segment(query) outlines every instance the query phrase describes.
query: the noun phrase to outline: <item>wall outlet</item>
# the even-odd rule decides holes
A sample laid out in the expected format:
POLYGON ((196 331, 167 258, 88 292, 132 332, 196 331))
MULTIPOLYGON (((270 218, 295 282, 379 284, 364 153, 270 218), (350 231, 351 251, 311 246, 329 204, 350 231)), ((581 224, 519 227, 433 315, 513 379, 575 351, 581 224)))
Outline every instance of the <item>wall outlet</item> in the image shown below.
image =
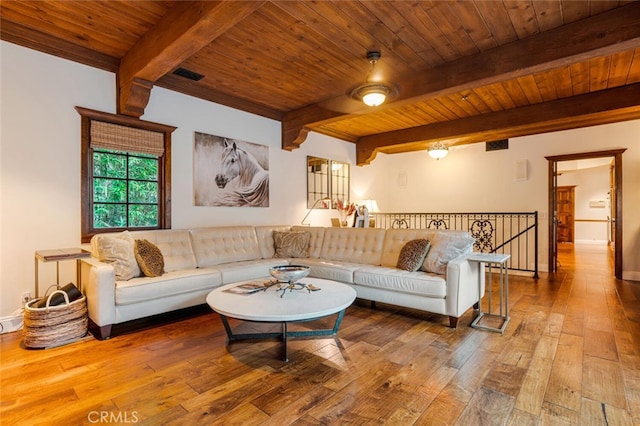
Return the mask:
POLYGON ((24 307, 26 303, 30 301, 31 299, 31 293, 29 292, 24 292, 22 295, 21 302, 21 306, 24 307))

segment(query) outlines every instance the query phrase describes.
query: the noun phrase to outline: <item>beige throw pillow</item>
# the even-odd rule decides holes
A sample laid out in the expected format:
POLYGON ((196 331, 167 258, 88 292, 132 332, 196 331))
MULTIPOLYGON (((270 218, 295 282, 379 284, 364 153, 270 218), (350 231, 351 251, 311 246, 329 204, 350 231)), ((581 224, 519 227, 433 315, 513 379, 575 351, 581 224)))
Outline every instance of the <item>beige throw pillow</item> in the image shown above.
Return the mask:
POLYGON ((429 241, 425 239, 416 239, 406 242, 401 250, 396 267, 405 270, 412 272, 418 271, 422 265, 430 247, 429 241))
POLYGON ((116 280, 128 280, 134 277, 140 276, 140 270, 134 254, 134 239, 128 231, 115 234, 98 234, 92 237, 91 242, 91 248, 92 256, 103 262, 111 264, 114 269, 116 280))
POLYGON ((159 248, 149 241, 142 239, 144 240, 135 240, 134 252, 140 268, 146 277, 154 277, 161 276, 164 272, 164 261, 163 256, 159 248))
POLYGON ((274 231, 273 233, 275 252, 274 257, 281 258, 305 258, 309 257, 309 246, 311 235, 309 232, 303 231, 287 231, 283 232, 279 231, 274 231))
POLYGON ((425 271, 438 274, 446 274, 447 265, 450 261, 464 254, 469 254, 473 252, 473 246, 475 239, 465 235, 456 234, 452 235, 442 232, 438 232, 435 237, 431 240, 431 247, 421 268, 425 271))

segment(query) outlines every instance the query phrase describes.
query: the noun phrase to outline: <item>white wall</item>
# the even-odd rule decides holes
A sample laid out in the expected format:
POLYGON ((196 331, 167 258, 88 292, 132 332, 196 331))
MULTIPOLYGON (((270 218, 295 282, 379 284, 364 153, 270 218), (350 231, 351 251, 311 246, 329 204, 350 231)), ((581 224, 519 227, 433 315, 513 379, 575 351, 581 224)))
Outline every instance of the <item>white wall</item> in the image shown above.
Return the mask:
MULTIPOLYGON (((80 242, 80 117, 73 107, 80 106, 113 113, 116 105, 114 75, 0 41, 0 123, 0 316, 8 315, 19 307, 20 294, 34 289, 34 250, 79 246, 80 242)), ((290 152, 280 150, 280 126, 278 122, 154 87, 143 119, 179 127, 172 137, 172 220, 174 228, 214 225, 250 224, 298 224, 306 212, 306 155, 312 155, 355 164, 355 145, 312 133, 300 149, 290 152), (270 146, 270 208, 194 207, 193 202, 192 171, 194 131, 237 138, 270 146)), ((382 210, 388 212, 447 211, 538 211, 547 214, 547 162, 543 156, 622 147, 629 148, 623 156, 625 278, 640 280, 640 192, 637 187, 640 180, 640 120, 607 126, 512 139, 509 151, 485 152, 483 143, 453 149, 445 159, 436 162, 422 152, 379 156, 368 167, 352 166, 352 199, 376 198, 382 210), (514 162, 522 159, 529 161, 529 181, 515 182, 514 162)), ((308 217, 311 225, 328 225, 333 212, 316 210, 308 217)), ((41 266, 41 288, 56 281, 53 264, 41 266)), ((61 266, 62 284, 74 279, 73 261, 61 266)), ((546 220, 541 220, 541 263, 546 259, 546 220)))
MULTIPOLYGON (((34 251, 41 249, 78 247, 80 243, 80 117, 73 107, 78 106, 115 113, 115 75, 7 43, 0 42, 1 69, 0 194, 1 215, 0 220, 0 316, 9 315, 20 306, 19 301, 23 292, 34 291, 34 251)), ((311 135, 301 149, 290 152, 281 149, 280 126, 278 122, 159 88, 154 88, 143 119, 179 127, 172 135, 172 224, 174 228, 214 225, 257 224, 298 224, 306 212, 306 156, 311 155, 355 163, 355 145, 315 134, 311 135), (195 131, 236 138, 269 146, 270 174, 270 208, 195 207, 193 201, 192 168, 195 131)), ((53 262, 40 265, 40 290, 56 282, 53 262)), ((74 280, 74 262, 61 263, 61 284, 74 280)), ((314 211, 310 218, 315 224, 329 223, 330 212, 314 211)))

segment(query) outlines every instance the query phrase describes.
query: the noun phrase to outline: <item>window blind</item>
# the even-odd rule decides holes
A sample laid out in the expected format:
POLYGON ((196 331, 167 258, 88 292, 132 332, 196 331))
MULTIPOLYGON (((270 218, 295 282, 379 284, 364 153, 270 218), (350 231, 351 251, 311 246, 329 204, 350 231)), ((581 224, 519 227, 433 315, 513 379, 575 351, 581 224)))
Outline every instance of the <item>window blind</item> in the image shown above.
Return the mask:
POLYGON ((91 120, 90 135, 90 147, 93 149, 98 148, 152 155, 159 157, 163 155, 164 151, 164 134, 162 133, 104 122, 95 120, 91 120))

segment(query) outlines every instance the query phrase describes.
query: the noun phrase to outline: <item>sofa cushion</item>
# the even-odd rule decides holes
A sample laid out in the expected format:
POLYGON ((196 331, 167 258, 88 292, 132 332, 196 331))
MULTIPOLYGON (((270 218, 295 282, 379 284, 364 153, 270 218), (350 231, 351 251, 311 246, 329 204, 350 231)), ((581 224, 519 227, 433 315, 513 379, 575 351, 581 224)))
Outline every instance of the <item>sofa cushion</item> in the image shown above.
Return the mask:
POLYGON ((284 232, 290 230, 290 226, 286 225, 279 225, 277 226, 256 226, 255 231, 259 246, 262 258, 266 259, 273 258, 275 254, 275 250, 273 234, 274 231, 284 232))
POLYGON ((135 240, 134 249, 135 257, 141 270, 146 277, 154 277, 161 276, 164 272, 164 261, 162 253, 158 247, 146 240, 142 239, 143 240, 135 240))
POLYGON ((411 294, 435 298, 445 298, 447 285, 445 277, 440 275, 432 274, 420 271, 416 272, 410 272, 394 268, 369 266, 358 269, 354 273, 354 284, 411 294))
MULTIPOLYGON (((116 305, 120 305, 133 304, 151 300, 170 297, 174 295, 183 294, 201 290, 212 289, 222 284, 222 277, 220 271, 213 269, 193 269, 191 270, 185 270, 168 272, 158 277, 144 277, 134 278, 128 281, 117 281, 115 291, 115 301, 116 305)), ((205 298, 203 297, 202 303, 205 303, 205 298)))
POLYGON ((227 227, 199 228, 190 230, 193 246, 197 261, 198 267, 210 267, 220 264, 241 261, 262 259, 262 256, 254 227, 250 226, 231 226, 227 227))
POLYGON ((215 269, 220 271, 222 275, 223 284, 227 284, 231 283, 259 278, 264 278, 266 282, 272 278, 268 270, 272 267, 286 265, 290 263, 284 259, 273 258, 271 259, 261 259, 215 265, 215 269))
POLYGON ((192 248, 190 236, 188 230, 171 229, 159 230, 137 231, 131 233, 134 239, 145 239, 158 247, 163 255, 165 272, 196 268, 196 259, 192 248))
POLYGON ((109 263, 113 266, 116 278, 116 280, 128 280, 134 277, 140 276, 141 272, 134 254, 134 239, 128 231, 118 233, 98 234, 91 237, 91 248, 92 256, 96 258, 102 262, 109 263))
POLYGON ((473 246, 475 239, 467 235, 442 232, 438 232, 431 242, 431 247, 421 268, 425 271, 440 274, 445 274, 448 262, 464 254, 469 254, 473 252, 473 246))
POLYGON ((353 282, 353 275, 356 270, 366 265, 359 263, 335 261, 309 258, 303 258, 299 259, 295 259, 295 264, 310 266, 310 277, 327 279, 352 284, 353 282))
POLYGON ((406 243, 401 250, 396 267, 403 270, 414 272, 420 269, 429 250, 430 244, 428 240, 424 239, 414 239, 416 240, 411 240, 406 243))
POLYGON ((275 249, 275 253, 274 257, 281 258, 304 258, 309 257, 309 253, 310 233, 305 231, 296 231, 282 232, 274 231, 273 236, 275 249))

